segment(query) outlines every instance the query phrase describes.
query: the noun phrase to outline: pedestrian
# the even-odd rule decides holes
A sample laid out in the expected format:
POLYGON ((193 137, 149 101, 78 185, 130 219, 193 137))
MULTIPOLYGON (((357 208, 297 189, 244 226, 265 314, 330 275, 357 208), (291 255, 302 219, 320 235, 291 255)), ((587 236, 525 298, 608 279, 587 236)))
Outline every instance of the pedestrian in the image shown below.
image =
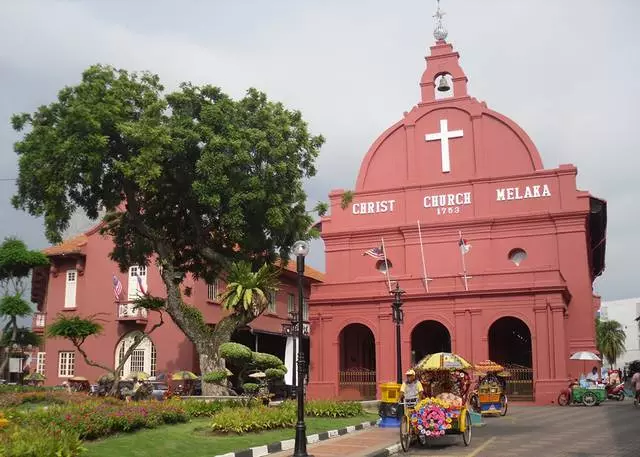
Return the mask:
POLYGON ((637 404, 640 399, 640 371, 638 371, 633 374, 631 381, 632 389, 634 393, 635 403, 637 404))

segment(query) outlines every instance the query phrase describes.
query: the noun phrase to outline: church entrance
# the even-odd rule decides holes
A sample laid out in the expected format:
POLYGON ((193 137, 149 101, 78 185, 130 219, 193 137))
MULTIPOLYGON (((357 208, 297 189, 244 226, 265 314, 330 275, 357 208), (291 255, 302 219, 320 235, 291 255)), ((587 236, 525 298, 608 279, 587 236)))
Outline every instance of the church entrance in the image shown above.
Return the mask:
POLYGON ((418 362, 427 355, 439 352, 451 352, 451 337, 446 327, 438 321, 432 320, 424 320, 414 328, 411 334, 412 365, 418 362))
POLYGON ((354 323, 344 327, 340 334, 339 341, 340 360, 339 383, 339 394, 341 399, 376 399, 376 364, 375 339, 371 330, 363 324, 354 323))
POLYGON ((505 367, 511 374, 507 381, 507 394, 509 398, 516 400, 534 400, 533 383, 532 350, 531 332, 525 322, 515 317, 502 317, 494 322, 489 329, 489 358, 505 367))

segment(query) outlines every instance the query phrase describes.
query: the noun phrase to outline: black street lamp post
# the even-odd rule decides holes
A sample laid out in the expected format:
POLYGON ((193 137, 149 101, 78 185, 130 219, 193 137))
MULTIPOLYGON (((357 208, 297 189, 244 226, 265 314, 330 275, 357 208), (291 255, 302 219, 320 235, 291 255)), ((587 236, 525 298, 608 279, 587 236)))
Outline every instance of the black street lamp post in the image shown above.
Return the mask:
POLYGON ((302 344, 304 333, 304 292, 303 285, 305 265, 305 257, 309 251, 309 244, 305 241, 298 241, 293 245, 292 252, 296 256, 298 283, 298 302, 299 306, 298 313, 297 331, 299 342, 297 357, 298 378, 297 381, 297 419, 294 452, 293 457, 310 457, 307 453, 306 428, 304 420, 304 382, 306 371, 306 366, 302 344))
POLYGON ((398 282, 396 282, 396 288, 390 292, 395 296, 392 305, 392 319, 396 327, 396 355, 397 383, 402 385, 402 378, 401 345, 401 334, 400 327, 403 321, 403 311, 401 308, 403 304, 402 299, 402 295, 406 292, 400 288, 398 282))
MULTIPOLYGON (((298 336, 299 333, 298 328, 298 320, 299 322, 298 312, 294 311, 289 313, 288 322, 282 323, 282 335, 285 337, 293 337, 293 354, 292 377, 292 386, 294 390, 292 393, 295 395, 295 389, 297 388, 296 368, 298 336)), ((303 334, 305 337, 309 335, 309 328, 305 324, 303 328, 303 334)), ((302 321, 306 324, 308 322, 302 321)))

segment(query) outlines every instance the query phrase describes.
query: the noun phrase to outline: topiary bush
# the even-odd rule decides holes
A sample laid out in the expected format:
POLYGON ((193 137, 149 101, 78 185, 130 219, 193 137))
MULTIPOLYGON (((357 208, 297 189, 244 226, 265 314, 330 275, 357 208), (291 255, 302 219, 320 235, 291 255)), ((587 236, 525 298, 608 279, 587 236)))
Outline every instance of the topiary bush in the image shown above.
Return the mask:
POLYGON ((202 378, 203 382, 211 384, 222 384, 226 383, 227 377, 227 371, 223 369, 219 369, 205 374, 202 378))
POLYGON ((255 383, 246 383, 241 386, 246 394, 253 394, 257 393, 259 389, 259 385, 255 383))
POLYGON ((257 369, 262 371, 266 370, 270 368, 279 368, 284 365, 282 360, 276 356, 267 353, 253 352, 253 363, 257 369))
POLYGON ((237 366, 241 366, 248 363, 252 361, 253 352, 246 346, 238 343, 230 342, 221 344, 219 351, 219 355, 226 360, 237 366))
POLYGON ((270 368, 265 370, 265 374, 267 379, 272 380, 279 380, 283 379, 285 375, 285 371, 284 371, 279 368, 270 368))

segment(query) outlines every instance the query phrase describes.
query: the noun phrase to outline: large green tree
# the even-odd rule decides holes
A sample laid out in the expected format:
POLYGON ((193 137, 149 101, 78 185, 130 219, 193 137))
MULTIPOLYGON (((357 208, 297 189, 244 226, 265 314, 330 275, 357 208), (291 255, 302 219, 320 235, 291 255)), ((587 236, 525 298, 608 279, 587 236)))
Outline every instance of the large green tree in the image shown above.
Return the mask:
MULTIPOLYGON (((27 346, 32 339, 35 343, 34 335, 20 328, 18 319, 27 317, 32 314, 32 306, 23 296, 27 286, 27 281, 32 268, 48 265, 48 258, 40 252, 29 250, 24 242, 15 238, 7 238, 0 246, 0 322, 4 321, 3 332, 3 344, 23 346, 27 346)), ((5 373, 8 357, 5 357, 0 365, 0 373, 5 373)))
POLYGON ((601 321, 600 319, 596 319, 596 339, 597 349, 608 362, 611 368, 614 366, 617 360, 625 351, 625 344, 626 334, 620 323, 614 320, 601 321))
POLYGON ((131 264, 144 264, 155 258, 161 268, 167 295, 166 311, 197 348, 203 373, 220 367, 217 348, 228 339, 235 328, 254 319, 257 313, 238 304, 214 327, 207 325, 200 312, 183 301, 180 285, 187 273, 211 281, 234 260, 251 260, 255 270, 264 263, 271 264, 277 257, 288 258, 290 246, 298 239, 308 238, 311 217, 305 210, 306 196, 301 185, 304 179, 315 174, 314 163, 324 139, 310 134, 300 112, 289 110, 252 88, 242 99, 234 100, 216 87, 182 84, 178 90, 166 95, 157 75, 147 73, 137 74, 100 65, 88 68, 77 85, 60 90, 56 101, 33 112, 13 115, 13 128, 26 133, 14 146, 19 158, 18 191, 11 202, 35 216, 44 216, 47 239, 58 242, 74 211, 81 210, 94 219, 103 206, 109 211, 103 231, 114 239, 115 246, 111 256, 124 269, 131 264))

